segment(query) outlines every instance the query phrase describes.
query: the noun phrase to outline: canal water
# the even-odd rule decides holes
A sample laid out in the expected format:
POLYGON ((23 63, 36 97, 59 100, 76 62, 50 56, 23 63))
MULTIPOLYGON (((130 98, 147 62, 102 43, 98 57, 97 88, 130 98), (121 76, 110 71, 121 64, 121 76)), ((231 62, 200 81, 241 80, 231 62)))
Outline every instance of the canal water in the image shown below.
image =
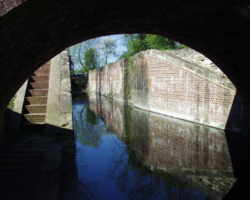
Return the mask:
POLYGON ((216 129, 165 116, 131 107, 105 98, 92 97, 88 99, 81 97, 76 97, 73 101, 73 109, 74 129, 76 137, 76 164, 77 164, 80 199, 113 200, 160 200, 164 199, 179 200, 192 200, 221 199, 224 194, 229 190, 234 180, 232 174, 232 167, 225 137, 223 131, 216 129))

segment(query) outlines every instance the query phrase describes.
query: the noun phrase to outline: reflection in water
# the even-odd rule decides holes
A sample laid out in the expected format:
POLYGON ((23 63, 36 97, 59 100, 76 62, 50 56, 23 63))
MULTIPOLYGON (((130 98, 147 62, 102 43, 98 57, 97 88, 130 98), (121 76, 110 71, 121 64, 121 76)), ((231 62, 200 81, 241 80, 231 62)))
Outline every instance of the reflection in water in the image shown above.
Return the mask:
POLYGON ((79 179, 81 183, 82 199, 179 199, 202 199, 220 199, 223 194, 228 191, 233 181, 231 164, 223 131, 207 127, 201 126, 188 122, 171 118, 156 114, 135 109, 112 101, 108 101, 104 98, 100 99, 91 98, 89 107, 87 101, 82 99, 74 99, 74 126, 77 136, 77 160, 79 179))

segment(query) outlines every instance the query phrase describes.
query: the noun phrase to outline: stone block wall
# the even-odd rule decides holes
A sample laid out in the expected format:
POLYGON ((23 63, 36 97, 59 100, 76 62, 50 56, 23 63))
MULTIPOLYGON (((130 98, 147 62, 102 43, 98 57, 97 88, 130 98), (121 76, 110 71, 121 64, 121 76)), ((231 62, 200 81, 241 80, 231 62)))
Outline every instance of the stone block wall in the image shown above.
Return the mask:
POLYGON ((181 58, 173 53, 175 51, 169 51, 147 50, 136 55, 128 60, 122 60, 107 66, 100 70, 92 71, 89 75, 89 82, 88 87, 91 94, 96 93, 116 99, 125 101, 134 106, 147 110, 198 123, 224 129, 231 107, 232 102, 235 94, 235 89, 231 82, 226 78, 224 74, 217 70, 210 67, 205 67, 199 64, 181 58))
POLYGON ((65 129, 72 130, 72 104, 71 91, 70 70, 68 53, 67 50, 63 51, 52 59, 51 60, 49 83, 48 99, 47 102, 46 124, 65 129))
POLYGON ((87 84, 91 87, 88 87, 89 92, 93 94, 100 93, 105 96, 108 96, 117 100, 123 101, 125 97, 124 96, 124 60, 122 60, 122 61, 107 65, 106 67, 102 68, 99 70, 93 70, 89 72, 89 84, 87 84))

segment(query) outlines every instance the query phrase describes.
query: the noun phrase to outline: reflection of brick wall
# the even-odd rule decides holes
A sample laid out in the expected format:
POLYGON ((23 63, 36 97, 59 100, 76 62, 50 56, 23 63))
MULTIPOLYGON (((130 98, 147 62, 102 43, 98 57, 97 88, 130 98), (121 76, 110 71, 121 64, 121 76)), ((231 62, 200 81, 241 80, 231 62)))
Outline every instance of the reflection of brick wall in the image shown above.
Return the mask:
POLYGON ((91 110, 101 117, 105 122, 107 128, 112 131, 120 137, 126 138, 130 150, 133 150, 138 160, 139 160, 145 165, 152 168, 168 170, 173 172, 202 173, 203 175, 207 173, 220 175, 223 172, 232 172, 232 166, 224 132, 221 130, 181 120, 163 116, 155 113, 142 111, 142 110, 127 106, 121 104, 103 97, 99 98, 95 98, 91 97, 90 104, 91 110))
POLYGON ((130 60, 123 60, 107 66, 98 72, 94 71, 90 73, 89 86, 90 92, 97 92, 115 99, 126 99, 122 97, 125 96, 129 103, 146 110, 149 110, 160 113, 220 128, 224 128, 231 106, 235 92, 234 86, 220 73, 205 67, 199 66, 193 63, 188 62, 171 54, 166 51, 149 50, 138 54, 130 60))
POLYGON ((27 0, 0 0, 0 16, 2 16, 12 9, 22 4, 22 3, 26 1, 27 0))
POLYGON ((90 96, 89 100, 90 102, 90 109, 98 115, 102 117, 106 125, 107 129, 116 133, 120 138, 125 137, 125 132, 124 128, 125 124, 124 119, 124 105, 115 101, 108 101, 107 99, 103 98, 97 98, 93 96, 90 96))
POLYGON ((145 165, 160 169, 175 170, 181 169, 184 170, 220 170, 231 171, 232 167, 225 137, 223 131, 216 129, 199 125, 168 117, 164 117, 153 113, 149 113, 135 109, 131 109, 128 120, 130 128, 126 131, 133 134, 133 139, 130 143, 130 147, 135 151, 139 160, 142 160, 145 165))

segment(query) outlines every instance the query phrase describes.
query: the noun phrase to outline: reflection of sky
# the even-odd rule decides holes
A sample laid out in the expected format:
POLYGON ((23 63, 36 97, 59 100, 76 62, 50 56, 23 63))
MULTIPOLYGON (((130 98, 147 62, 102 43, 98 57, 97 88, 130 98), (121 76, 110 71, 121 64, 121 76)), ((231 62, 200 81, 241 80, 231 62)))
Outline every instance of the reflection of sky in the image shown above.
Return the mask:
POLYGON ((163 199, 166 195, 164 188, 164 182, 158 179, 154 179, 150 176, 145 176, 140 174, 137 170, 133 170, 128 163, 128 155, 126 149, 118 147, 124 145, 116 136, 112 135, 102 136, 100 144, 97 148, 83 145, 77 142, 77 162, 78 168, 79 180, 86 183, 86 186, 90 193, 94 195, 96 199, 134 199, 135 195, 142 198, 135 198, 138 199, 163 199), (147 192, 143 191, 147 188, 147 192))
POLYGON ((126 144, 122 141, 113 133, 107 130, 102 120, 97 116, 96 124, 87 123, 86 119, 87 107, 87 103, 83 101, 74 102, 73 110, 74 122, 75 122, 74 127, 78 138, 76 143, 77 151, 76 162, 77 162, 80 186, 80 188, 83 192, 80 199, 114 199, 121 200, 125 199, 142 200, 148 200, 173 199, 204 200, 205 198, 201 192, 190 187, 179 187, 174 185, 170 185, 162 178, 139 168, 129 161, 129 156, 126 144), (98 136, 87 137, 83 136, 85 134, 97 134, 98 136), (94 139, 99 141, 90 141, 86 142, 86 137, 90 140, 94 139), (85 138, 83 143, 81 137, 85 138), (85 128, 85 131, 80 130, 85 128), (93 145, 97 143, 99 145, 93 145), (86 131, 86 126, 88 127, 86 131))
POLYGON ((90 47, 96 48, 102 57, 102 52, 103 44, 105 40, 113 40, 116 44, 116 50, 115 48, 116 55, 110 55, 108 62, 109 63, 111 63, 117 61, 119 58, 126 50, 127 49, 125 44, 124 35, 122 34, 119 35, 112 35, 99 37, 91 40, 85 41, 81 43, 75 45, 70 48, 70 51, 73 58, 73 61, 75 68, 80 68, 80 64, 78 61, 78 49, 79 49, 81 44, 86 45, 90 45, 90 47))

